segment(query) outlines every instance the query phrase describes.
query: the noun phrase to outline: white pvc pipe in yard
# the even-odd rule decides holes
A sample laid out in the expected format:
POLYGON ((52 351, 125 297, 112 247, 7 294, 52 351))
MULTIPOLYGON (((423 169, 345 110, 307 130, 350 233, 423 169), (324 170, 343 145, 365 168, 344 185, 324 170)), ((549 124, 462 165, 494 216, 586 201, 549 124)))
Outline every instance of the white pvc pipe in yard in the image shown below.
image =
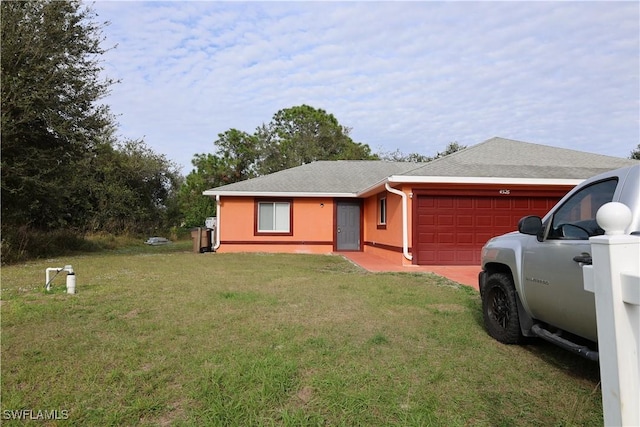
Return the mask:
POLYGON ((50 289, 50 285, 51 281, 50 276, 50 272, 54 271, 57 273, 63 270, 61 269, 63 268, 47 268, 46 271, 46 277, 45 282, 46 290, 49 291, 50 289))
POLYGON ((75 278, 75 274, 71 265, 66 265, 62 268, 57 267, 53 268, 46 268, 46 278, 45 280, 46 290, 49 291, 51 287, 51 283, 54 278, 50 278, 50 273, 56 271, 54 272, 58 273, 62 271, 67 271, 67 293, 75 293, 75 287, 76 283, 75 278))
POLYGON ((74 273, 69 273, 67 276, 66 284, 67 294, 75 294, 76 282, 76 277, 74 273))

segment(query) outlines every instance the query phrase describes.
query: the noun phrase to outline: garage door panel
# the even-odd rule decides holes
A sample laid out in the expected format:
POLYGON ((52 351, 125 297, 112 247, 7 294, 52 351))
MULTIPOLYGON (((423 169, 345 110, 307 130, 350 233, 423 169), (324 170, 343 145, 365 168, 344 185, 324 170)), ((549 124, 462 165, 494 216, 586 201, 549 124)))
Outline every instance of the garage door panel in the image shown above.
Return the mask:
POLYGON ((495 236, 516 230, 518 221, 525 215, 544 215, 560 199, 552 197, 526 197, 442 196, 417 196, 417 239, 415 251, 418 263, 425 265, 472 265, 480 263, 480 251, 485 242, 495 236))
POLYGON ((426 265, 436 265, 437 261, 436 255, 436 251, 430 250, 425 250, 423 251, 419 251, 417 254, 419 258, 419 259, 424 260, 423 264, 426 265))
POLYGON ((493 207, 490 198, 484 198, 482 199, 476 199, 476 208, 479 209, 492 209, 493 207))
POLYGON ((540 210, 544 210, 548 211, 552 208, 555 203, 551 204, 550 204, 548 200, 542 199, 534 199, 530 201, 530 208, 533 209, 540 210))
POLYGON ((439 216, 436 220, 436 223, 440 226, 444 227, 449 226, 453 226, 454 224, 454 217, 449 215, 441 215, 443 216, 439 216))
POLYGON ((454 206, 454 199, 452 198, 438 198, 436 201, 435 206, 436 206, 440 209, 444 209, 453 208, 454 206))
POLYGON ((456 259, 456 261, 460 263, 462 265, 467 265, 474 264, 475 257, 473 251, 461 251, 461 253, 457 254, 456 259))
POLYGON ((419 197, 418 200, 418 205, 420 208, 427 207, 433 207, 436 202, 436 198, 428 197, 419 197))
POLYGON ((455 260, 456 256, 456 252, 453 250, 439 250, 436 254, 436 258, 437 262, 439 262, 443 264, 452 264, 455 260))
POLYGON ((509 225, 512 223, 512 219, 511 215, 496 215, 494 218, 494 224, 499 226, 502 225, 509 225))
POLYGON ((419 233, 419 241, 426 243, 435 243, 435 233, 419 233))
POLYGON ((491 233, 476 233, 476 242, 480 243, 482 247, 489 239, 490 239, 494 237, 495 235, 491 233))
POLYGON ((476 225, 479 227, 483 227, 492 226, 493 224, 493 217, 489 216, 479 215, 475 217, 476 221, 476 225))
POLYGON ((460 209, 472 209, 474 204, 473 199, 459 198, 456 201, 457 208, 460 209))
POLYGON ((458 233, 457 239, 457 243, 458 243, 462 245, 475 243, 475 237, 473 233, 458 233))
POLYGON ((418 219, 419 223, 419 224, 427 226, 433 226, 435 223, 435 216, 431 215, 420 215, 418 219))
POLYGON ((458 227, 473 226, 474 224, 474 220, 473 216, 469 215, 461 215, 456 218, 458 227))
POLYGON ((436 243, 443 244, 452 244, 455 242, 454 237, 454 233, 441 232, 436 234, 436 243))
POLYGON ((530 209, 531 201, 530 199, 526 198, 519 198, 517 199, 513 199, 513 209, 530 209))

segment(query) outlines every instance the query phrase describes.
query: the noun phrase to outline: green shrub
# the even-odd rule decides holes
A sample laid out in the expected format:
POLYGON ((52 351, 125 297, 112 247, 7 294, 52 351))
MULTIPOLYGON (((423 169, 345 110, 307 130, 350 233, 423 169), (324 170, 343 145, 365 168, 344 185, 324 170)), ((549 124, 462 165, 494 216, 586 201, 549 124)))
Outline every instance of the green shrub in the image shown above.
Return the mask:
MULTIPOLYGON (((24 226, 16 229, 6 227, 2 229, 1 252, 1 264, 13 264, 30 260, 57 257, 73 254, 111 250, 123 250, 137 252, 143 252, 151 249, 147 248, 144 242, 150 235, 146 236, 134 234, 127 234, 117 235, 104 232, 85 234, 69 229, 50 231, 43 231, 24 226)), ((175 227, 165 232, 157 232, 156 236, 165 236, 174 242, 190 240, 190 230, 175 227)), ((163 251, 184 250, 184 244, 162 249, 163 251)), ((155 248, 153 252, 157 252, 161 249, 155 248)))
POLYGON ((92 252, 100 249, 95 244, 87 240, 80 234, 72 230, 43 231, 27 227, 20 227, 16 229, 10 229, 6 228, 2 230, 1 255, 2 264, 8 264, 25 261, 31 259, 36 259, 69 254, 69 253, 86 252, 92 252))

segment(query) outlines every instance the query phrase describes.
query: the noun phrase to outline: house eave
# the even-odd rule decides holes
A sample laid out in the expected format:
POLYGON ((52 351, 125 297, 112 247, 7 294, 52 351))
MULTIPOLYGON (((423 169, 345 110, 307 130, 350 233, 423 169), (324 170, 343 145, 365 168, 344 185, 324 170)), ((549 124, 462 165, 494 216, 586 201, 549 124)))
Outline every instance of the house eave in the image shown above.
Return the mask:
POLYGON ((388 182, 400 184, 434 184, 438 183, 457 184, 498 184, 521 185, 563 185, 574 186, 581 183, 584 179, 538 178, 493 177, 465 177, 443 176, 409 176, 395 175, 388 178, 388 182))
POLYGON ((583 179, 558 179, 536 178, 486 177, 462 177, 440 176, 415 176, 393 175, 378 182, 357 193, 357 196, 363 198, 382 191, 386 183, 393 184, 473 184, 477 185, 488 184, 517 185, 552 185, 575 186, 581 183, 583 179))
POLYGON ((386 183, 395 184, 471 184, 532 185, 550 185, 573 186, 580 184, 583 180, 579 179, 521 178, 509 177, 463 177, 441 176, 416 176, 392 175, 356 193, 340 192, 288 192, 266 191, 262 192, 258 191, 224 191, 206 190, 202 192, 203 195, 213 197, 217 196, 224 197, 253 197, 304 198, 364 198, 381 191, 386 183))
POLYGON ((372 185, 357 193, 357 197, 364 198, 382 191, 381 189, 385 187, 383 186, 390 181, 390 177, 388 177, 372 185))
POLYGON ((355 193, 311 192, 258 192, 236 191, 223 191, 205 190, 202 194, 206 196, 216 197, 214 196, 227 197, 267 197, 290 198, 356 198, 359 196, 355 193))

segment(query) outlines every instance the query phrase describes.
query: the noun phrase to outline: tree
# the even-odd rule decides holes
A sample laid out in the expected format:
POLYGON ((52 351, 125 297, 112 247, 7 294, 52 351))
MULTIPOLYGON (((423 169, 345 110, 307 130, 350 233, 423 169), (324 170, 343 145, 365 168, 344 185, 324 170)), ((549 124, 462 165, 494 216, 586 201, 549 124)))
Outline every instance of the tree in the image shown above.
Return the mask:
POLYGON ((215 216, 216 212, 216 206, 212 199, 202 195, 202 191, 229 183, 235 175, 229 173, 230 167, 225 161, 223 157, 211 154, 196 154, 192 160, 192 164, 194 168, 187 176, 184 183, 180 189, 179 196, 179 204, 183 217, 183 225, 189 227, 202 226, 206 218, 210 216, 215 216))
POLYGON ((408 162, 428 162, 467 148, 455 141, 448 144, 444 151, 436 153, 436 155, 432 157, 416 153, 404 154, 398 149, 393 152, 380 154, 380 157, 385 160, 391 161, 408 162))
POLYGON ((218 135, 218 139, 213 143, 217 148, 216 154, 220 157, 221 162, 218 166, 218 171, 224 173, 220 178, 220 182, 227 183, 240 181, 257 176, 258 164, 260 157, 260 148, 258 144, 258 138, 236 129, 231 129, 218 135), (224 163, 224 167, 220 166, 224 163))
POLYGON ((2 139, 1 150, 2 226, 27 225, 50 229, 68 225, 75 212, 87 204, 75 196, 79 187, 84 185, 81 166, 86 164, 87 158, 95 155, 96 143, 114 122, 108 107, 97 103, 107 92, 112 80, 101 80, 99 57, 106 51, 100 47, 102 26, 93 23, 94 13, 78 1, 39 0, 35 1, 5 1, 0 3, 2 15, 1 29, 2 51, 1 59, 2 111, 1 117, 2 139))
POLYGON ((184 217, 184 226, 201 226, 207 216, 215 215, 215 205, 211 199, 202 196, 202 192, 208 189, 240 181, 318 160, 357 159, 378 159, 366 144, 355 143, 348 135, 349 129, 340 125, 334 116, 322 110, 304 105, 281 110, 274 115, 272 121, 257 128, 253 136, 236 129, 230 129, 218 135, 218 139, 214 143, 215 149, 214 154, 195 154, 192 163, 194 167, 180 190, 179 201, 184 217))
POLYGON ((631 152, 630 159, 640 160, 640 144, 638 144, 638 146, 631 152))
POLYGON ((89 168, 93 171, 85 190, 91 206, 88 217, 85 222, 88 228, 115 233, 132 232, 151 232, 158 228, 166 228, 178 221, 177 197, 182 181, 177 165, 167 160, 165 156, 154 152, 141 140, 129 140, 112 146, 107 143, 99 147, 98 154, 93 159, 89 168))
POLYGON ((216 207, 211 199, 201 195, 203 191, 211 188, 244 180, 257 176, 258 163, 260 156, 260 148, 256 137, 236 129, 231 129, 220 134, 214 143, 216 150, 215 154, 196 154, 192 160, 193 170, 187 176, 185 182, 179 191, 179 205, 184 218, 184 225, 190 227, 202 225, 206 217, 215 215, 216 207))
POLYGON ((450 143, 449 143, 443 152, 438 152, 434 158, 432 159, 437 159, 467 148, 466 146, 462 145, 455 141, 450 143))
POLYGON ((429 157, 418 153, 412 153, 406 154, 402 152, 398 149, 394 150, 396 151, 390 152, 381 153, 380 156, 383 160, 389 161, 400 162, 412 162, 416 163, 423 162, 427 162, 433 160, 433 157, 429 157))
POLYGON ((256 132, 261 148, 262 157, 259 163, 259 173, 266 174, 320 160, 346 160, 377 159, 376 155, 372 154, 369 145, 356 143, 349 137, 350 129, 339 124, 338 120, 332 115, 321 109, 317 109, 306 105, 302 105, 280 110, 274 115, 270 123, 259 128, 256 132))

